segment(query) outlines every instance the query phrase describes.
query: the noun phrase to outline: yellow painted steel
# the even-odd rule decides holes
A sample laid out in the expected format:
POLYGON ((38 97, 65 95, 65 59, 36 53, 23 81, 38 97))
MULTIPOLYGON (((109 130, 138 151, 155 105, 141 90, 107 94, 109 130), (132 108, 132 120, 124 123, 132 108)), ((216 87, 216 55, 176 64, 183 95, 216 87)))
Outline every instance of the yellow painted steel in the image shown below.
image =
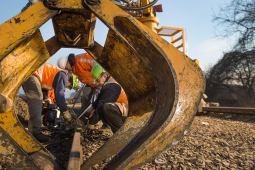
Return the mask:
POLYGON ((201 70, 198 65, 189 58, 184 55, 179 51, 174 50, 172 45, 161 38, 158 38, 147 29, 140 23, 141 28, 145 30, 152 38, 159 45, 169 58, 176 72, 177 77, 179 84, 179 97, 177 106, 175 114, 170 123, 165 125, 165 129, 158 135, 151 138, 152 142, 139 151, 139 154, 136 155, 134 159, 124 166, 123 169, 133 169, 144 163, 145 160, 150 160, 156 157, 152 155, 157 155, 161 153, 167 149, 172 147, 172 145, 176 145, 188 131, 187 127, 192 123, 193 118, 195 111, 191 114, 189 108, 196 108, 200 101, 201 96, 205 87, 205 82, 201 81, 203 75, 201 70))
POLYGON ((0 149, 1 165, 3 165, 7 166, 8 169, 20 169, 39 170, 39 169, 36 163, 29 157, 28 158, 28 154, 18 146, 0 126, 0 149))
MULTIPOLYGON (((1 62, 0 71, 1 69, 0 86, 0 93, 5 96, 6 96, 12 101, 13 101, 18 90, 21 85, 28 77, 31 74, 50 57, 46 48, 42 37, 38 29, 34 34, 25 40, 15 49, 4 58, 1 62)), ((4 113, 0 113, 0 126, 21 146, 26 152, 31 153, 37 151, 41 149, 41 145, 28 134, 18 120, 14 112, 14 106, 12 106, 11 110, 4 113)))
POLYGON ((48 20, 58 12, 55 10, 50 10, 44 6, 42 2, 40 0, 39 2, 35 4, 23 12, 17 15, 11 19, 0 25, 0 62, 5 56, 21 42, 31 35, 38 29, 48 20))
POLYGON ((156 30, 159 23, 159 19, 156 17, 143 17, 139 18, 140 17, 136 18, 142 23, 148 27, 148 28, 152 30, 156 33, 157 33, 157 30, 156 30))
POLYGON ((68 9, 66 10, 75 9, 79 9, 83 11, 84 11, 84 8, 82 4, 84 2, 81 0, 58 0, 58 2, 54 4, 47 3, 51 0, 47 0, 46 2, 47 2, 46 4, 51 8, 68 9))
MULTIPOLYGON (((98 151, 93 154, 91 158, 82 165, 81 169, 87 169, 97 163, 106 158, 118 153, 113 160, 107 169, 134 169, 156 156, 167 149, 172 147, 178 143, 187 132, 203 93, 205 85, 202 71, 197 64, 176 48, 156 34, 159 21, 153 14, 152 7, 143 11, 144 14, 150 14, 150 18, 142 17, 135 19, 108 0, 101 0, 99 4, 89 5, 87 1, 73 0, 62 0, 55 4, 51 4, 52 1, 47 1, 48 7, 54 9, 58 8, 65 12, 75 13, 84 12, 84 6, 99 18, 109 29, 104 48, 97 55, 88 47, 87 52, 91 54, 97 61, 101 65, 121 84, 127 95, 129 100, 129 116, 124 124, 98 151)), ((0 125, 27 153, 31 153, 35 152, 40 155, 38 151, 44 149, 19 123, 14 112, 13 101, 17 91, 23 82, 53 54, 63 45, 57 43, 56 47, 48 50, 45 45, 38 29, 45 22, 50 18, 57 14, 58 11, 47 9, 40 0, 39 2, 0 26, 0 72, 0 99, 7 103, 0 105, 0 125)), ((143 5, 149 4, 149 0, 141 0, 143 5)), ((41 160, 34 153, 34 160, 38 162, 41 160)), ((53 37, 50 42, 57 42, 56 37, 53 37)), ((40 164, 44 164, 43 160, 40 164)))
MULTIPOLYGON (((132 169, 136 168, 143 163, 151 159, 164 150, 172 146, 183 137, 192 121, 201 97, 205 87, 202 70, 193 61, 166 41, 153 32, 153 31, 143 24, 129 16, 128 14, 123 12, 106 0, 102 0, 100 6, 89 6, 92 11, 112 30, 117 34, 115 39, 111 32, 108 36, 113 41, 121 42, 120 38, 116 37, 122 37, 128 47, 130 45, 131 47, 140 52, 144 49, 144 51, 149 51, 151 50, 150 46, 152 45, 164 55, 168 56, 169 60, 164 61, 176 71, 176 82, 169 86, 166 93, 172 94, 172 96, 168 96, 168 98, 172 98, 176 101, 173 103, 164 103, 167 105, 156 105, 157 109, 152 112, 158 112, 168 105, 173 105, 173 109, 166 120, 155 133, 150 136, 130 157, 126 156, 120 158, 119 163, 117 160, 113 167, 107 167, 110 169, 132 169), (151 44, 146 47, 145 41, 143 42, 140 40, 148 37, 151 44), (153 146, 156 148, 151 154, 146 154, 153 146), (137 39, 138 31, 145 37, 140 37, 137 39), (175 94, 172 93, 173 88, 177 88, 175 94), (168 137, 168 135, 173 135, 174 137, 168 137), (144 157, 143 153, 148 155, 144 157), (119 165, 122 160, 123 162, 119 165)), ((152 116, 156 113, 142 111, 137 108, 139 114, 132 109, 133 102, 131 98, 133 93, 129 90, 133 88, 128 85, 128 78, 124 80, 120 78, 118 82, 122 85, 129 98, 130 104, 130 115, 121 129, 98 151, 93 154, 92 158, 85 162, 81 169, 85 169, 97 162, 101 160, 97 158, 105 158, 111 154, 116 154, 116 151, 122 149, 121 154, 119 152, 116 157, 127 154, 128 150, 135 146, 136 141, 139 141, 139 135, 146 126, 149 128, 147 116, 152 116), (143 128, 136 125, 142 123, 143 128), (147 117, 142 120, 141 115, 147 117), (128 144, 126 142, 134 137, 128 144), (122 148, 126 144, 126 150, 122 148), (109 150, 109 146, 115 147, 109 150), (103 154, 104 150, 108 154, 103 154), (125 139, 120 142, 119 139, 125 139)), ((123 69, 119 68, 109 67, 112 63, 110 59, 104 60, 104 52, 110 56, 115 53, 107 53, 111 51, 107 47, 108 45, 106 41, 105 49, 102 53, 101 60, 99 58, 99 63, 106 68, 109 73, 117 77, 116 72, 121 69, 121 70, 125 71, 124 67, 129 67, 130 62, 125 62, 125 54, 121 59, 122 62, 129 66, 122 66, 123 69)), ((120 53, 126 50, 121 49, 117 49, 118 43, 111 43, 110 47, 115 48, 112 50, 120 53)), ((157 100, 160 104, 165 102, 160 100, 167 100, 167 98, 160 98, 166 96, 157 96, 158 94, 155 95, 159 98, 149 97, 157 100)), ((150 87, 149 81, 145 83, 142 79, 139 82, 140 86, 146 85, 150 87)), ((147 59, 147 64, 156 65, 159 63, 151 63, 151 61, 147 59)), ((159 82, 156 82, 158 86, 162 86, 163 81, 159 82)), ((146 102, 141 102, 139 106, 144 106, 146 102)), ((160 75, 154 75, 156 80, 160 75)), ((154 106, 154 100, 149 107, 154 106)), ((131 73, 136 67, 133 65, 131 73)), ((134 77, 130 79, 135 83, 134 77)), ((175 73, 169 71, 169 75, 175 73)), ((158 93, 160 89, 154 89, 158 93)), ((128 53, 127 57, 133 56, 128 53)), ((122 75, 128 75, 128 73, 123 73, 122 75)), ((140 68, 140 70, 144 70, 146 68, 140 68)), ((145 52, 144 56, 149 55, 145 52)), ((141 58, 144 57, 141 52, 141 58)), ((141 97, 145 94, 141 94, 139 96, 141 97)), ((157 54, 153 57, 157 58, 157 54)), ((162 58, 158 58, 160 61, 162 58)))
MULTIPOLYGON (((6 98, 6 100, 11 101, 11 104, 6 108, 1 109, 5 113, 0 113, 0 126, 28 153, 35 152, 43 148, 42 147, 24 128, 17 119, 14 110, 13 101, 19 88, 28 77, 32 73, 50 57, 45 45, 42 37, 38 29, 49 19, 57 13, 57 11, 46 8, 40 0, 39 2, 29 8, 11 19, 0 25, 0 59, 1 63, 0 68, 0 94, 6 98)), ((6 107, 3 104, 2 107, 6 107)))
POLYGON ((200 65, 200 61, 196 59, 193 61, 198 64, 199 67, 200 65))
POLYGON ((170 36, 172 40, 171 43, 171 44, 175 46, 175 43, 179 41, 180 40, 182 40, 182 44, 175 48, 177 48, 177 49, 181 48, 183 49, 183 53, 186 54, 186 49, 185 34, 185 30, 182 28, 170 27, 162 26, 161 28, 157 29, 156 28, 158 35, 163 36, 170 36), (163 29, 176 30, 174 33, 170 34, 164 34, 160 33, 163 29), (181 36, 179 38, 175 38, 175 35, 179 33, 180 32, 181 32, 181 36))
MULTIPOLYGON (((31 36, 24 40, 13 50, 6 56, 2 59, 0 67, 1 75, 0 80, 0 94, 6 97, 13 102, 17 92, 20 87, 25 80, 50 57, 40 32, 38 28, 31 36)), ((2 113, 0 113, 0 125, 11 138, 26 152, 29 160, 33 159, 33 163, 29 163, 31 164, 37 165, 33 168, 37 170, 40 166, 41 169, 59 169, 58 165, 56 165, 54 161, 54 157, 28 132, 24 128, 18 120, 16 115, 14 111, 14 106, 12 105, 10 110, 2 113), (28 154, 33 154, 32 158, 28 156, 28 154)), ((15 155, 18 157, 21 155, 15 155)))
MULTIPOLYGON (((153 14, 153 10, 151 6, 150 8, 148 8, 144 10, 143 11, 144 14, 150 14, 151 17, 153 14)), ((150 3, 150 0, 141 0, 142 6, 144 6, 150 3)))
MULTIPOLYGON (((144 10, 143 11, 143 15, 141 17, 139 16, 135 18, 137 19, 142 23, 152 30, 156 33, 157 33, 157 27, 159 23, 159 19, 155 16, 154 16, 153 12, 153 8, 152 7, 148 8, 144 10)), ((148 5, 151 2, 148 0, 141 0, 142 6, 148 5)), ((137 3, 139 3, 138 1, 137 3)))
POLYGON ((5 123, 1 123, 0 126, 17 142, 26 152, 31 153, 38 151, 41 149, 41 146, 26 132, 24 128, 20 123, 21 122, 17 121, 16 115, 13 109, 11 109, 11 110, 5 113, 1 113, 0 116, 0 121, 5 123))

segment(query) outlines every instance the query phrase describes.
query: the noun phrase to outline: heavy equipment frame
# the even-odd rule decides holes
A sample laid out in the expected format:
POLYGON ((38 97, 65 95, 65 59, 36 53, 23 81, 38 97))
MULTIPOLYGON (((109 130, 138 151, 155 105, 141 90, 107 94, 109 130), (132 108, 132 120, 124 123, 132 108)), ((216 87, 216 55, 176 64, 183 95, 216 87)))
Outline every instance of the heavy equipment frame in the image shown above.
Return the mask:
MULTIPOLYGON (((156 1, 138 0, 137 7, 132 7, 129 0, 121 0, 130 5, 119 6, 109 0, 44 0, 36 3, 11 19, 0 25, 0 74, 0 150, 1 162, 12 167, 14 169, 61 169, 55 161, 53 156, 20 124, 14 112, 13 100, 22 83, 41 65, 63 47, 84 49, 122 86, 128 96, 129 106, 129 115, 124 125, 97 151, 79 168, 87 169, 106 158, 114 156, 104 169, 134 169, 153 159, 159 154, 177 144, 188 131, 193 119, 205 88, 204 76, 199 66, 186 55, 184 46, 182 52, 175 47, 160 36, 161 29, 157 29, 158 21, 154 14, 152 6, 156 1), (94 40, 94 31, 96 18, 100 19, 109 29, 105 44, 103 47, 94 40), (39 28, 52 17, 55 35, 44 43, 39 28), (137 12, 128 12, 133 10, 137 12)), ((182 38, 172 39, 173 43, 182 38)))

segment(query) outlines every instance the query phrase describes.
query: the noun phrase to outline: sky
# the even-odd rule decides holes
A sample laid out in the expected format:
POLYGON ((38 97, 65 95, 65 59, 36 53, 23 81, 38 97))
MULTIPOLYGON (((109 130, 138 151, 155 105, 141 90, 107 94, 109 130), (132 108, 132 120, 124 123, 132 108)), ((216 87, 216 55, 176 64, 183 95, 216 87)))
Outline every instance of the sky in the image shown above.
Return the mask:
MULTIPOLYGON (((215 36, 217 35, 216 23, 212 23, 213 15, 214 13, 218 14, 219 8, 225 4, 230 2, 232 0, 196 0, 192 1, 188 0, 158 0, 157 5, 162 4, 163 12, 156 14, 159 19, 159 23, 158 28, 165 26, 172 27, 185 28, 186 30, 188 50, 188 57, 199 60, 201 69, 205 70, 208 66, 213 65, 223 56, 223 52, 230 50, 234 40, 219 37, 215 36)), ((16 15, 20 13, 21 9, 27 4, 28 0, 0 0, 1 4, 0 9, 0 25, 16 15)), ((82 49, 62 48, 46 62, 56 65, 58 58, 67 56, 71 53, 80 54, 86 52, 82 49)), ((98 20, 96 22, 95 35, 94 39, 103 46, 105 41, 108 30, 108 28, 98 20)), ((43 38, 45 42, 55 34, 53 28, 51 19, 40 28, 41 33, 43 38)), ((74 91, 66 90, 67 97, 74 91)), ((22 88, 18 92, 23 93, 22 88)), ((170 41, 170 39, 163 37, 168 41, 170 41)))

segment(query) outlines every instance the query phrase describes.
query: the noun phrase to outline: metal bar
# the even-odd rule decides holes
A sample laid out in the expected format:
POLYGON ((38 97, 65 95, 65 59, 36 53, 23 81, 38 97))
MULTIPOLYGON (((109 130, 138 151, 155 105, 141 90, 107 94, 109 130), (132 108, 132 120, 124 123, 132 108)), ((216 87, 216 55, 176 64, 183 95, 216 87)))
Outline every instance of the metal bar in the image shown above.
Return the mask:
POLYGON ((184 46, 183 45, 182 43, 181 45, 180 45, 177 47, 176 48, 178 49, 184 46))
POLYGON ((157 34, 160 36, 173 36, 180 32, 181 32, 181 30, 177 30, 177 31, 170 35, 168 34, 157 34))
POLYGON ((63 44, 58 41, 56 36, 51 37, 53 38, 48 39, 45 43, 47 49, 50 55, 51 56, 52 56, 63 47, 63 44))
POLYGON ((255 108, 251 108, 239 107, 202 107, 202 111, 214 112, 221 113, 228 113, 243 114, 255 114, 255 108))
POLYGON ((71 112, 73 112, 73 109, 81 93, 86 85, 85 83, 80 90, 76 97, 76 99, 71 109, 71 112))
POLYGON ((76 131, 78 132, 75 132, 73 140, 72 147, 69 158, 68 166, 67 170, 80 170, 80 160, 81 156, 80 147, 80 132, 76 131))
POLYGON ((70 123, 72 124, 68 127, 72 128, 76 125, 80 118, 85 114, 92 104, 90 104, 80 115, 73 123, 70 123))
POLYGON ((103 48, 100 44, 95 41, 94 46, 90 48, 85 48, 84 50, 91 55, 91 57, 95 59, 96 60, 98 60, 101 56, 103 49, 103 48))
POLYGON ((182 39, 183 37, 181 35, 180 37, 176 39, 171 42, 172 44, 182 39))
POLYGON ((182 29, 182 33, 183 47, 183 53, 186 54, 186 47, 184 33, 185 35, 184 29, 182 29))
POLYGON ((183 28, 177 28, 177 27, 167 27, 167 26, 162 26, 160 29, 162 30, 162 29, 172 29, 172 30, 179 30, 179 31, 182 31, 183 28), (161 29, 161 28, 163 28, 161 29))

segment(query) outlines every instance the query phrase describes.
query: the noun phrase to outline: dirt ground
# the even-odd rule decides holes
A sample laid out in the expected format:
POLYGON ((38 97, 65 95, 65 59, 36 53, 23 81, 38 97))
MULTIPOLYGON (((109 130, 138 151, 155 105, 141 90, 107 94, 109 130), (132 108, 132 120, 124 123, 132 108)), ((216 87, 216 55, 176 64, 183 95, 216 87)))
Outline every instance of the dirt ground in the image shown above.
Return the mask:
MULTIPOLYGON (((196 169, 231 169, 235 170, 238 169, 251 170, 255 169, 255 115, 245 115, 221 114, 211 113, 209 114, 196 116, 190 128, 189 133, 181 140, 179 144, 162 154, 156 159, 148 163, 137 169, 141 170, 168 169, 198 170, 196 169)), ((81 138, 81 142, 83 149, 83 161, 87 159, 101 146, 111 137, 112 133, 106 134, 84 134, 81 138)), ((58 163, 64 168, 66 169, 72 142, 72 137, 66 137, 64 138, 59 138, 62 142, 59 146, 55 146, 47 149, 57 158, 58 163)), ((27 126, 28 112, 26 103, 22 100, 16 99, 17 103, 15 109, 21 122, 25 126, 27 126)), ((109 159, 89 168, 93 170, 102 169, 106 165, 109 159)), ((57 136, 50 136, 56 140, 57 136)), ((100 129, 100 124, 96 127, 100 129)))

